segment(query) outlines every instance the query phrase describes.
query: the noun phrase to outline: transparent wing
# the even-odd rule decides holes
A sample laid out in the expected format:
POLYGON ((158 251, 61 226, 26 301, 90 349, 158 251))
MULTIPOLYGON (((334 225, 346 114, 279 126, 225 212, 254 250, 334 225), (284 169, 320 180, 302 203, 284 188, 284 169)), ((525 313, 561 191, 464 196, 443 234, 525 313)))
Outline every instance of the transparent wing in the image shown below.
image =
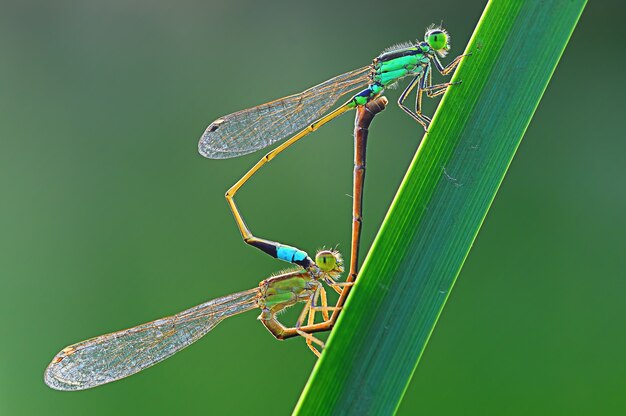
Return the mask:
POLYGON ((208 158, 217 159, 230 158, 250 153, 268 146, 288 136, 292 135, 323 115, 336 103, 339 98, 349 92, 368 84, 371 66, 367 66, 338 76, 298 94, 293 95, 219 118, 209 125, 200 139, 198 147, 200 154, 208 158))
POLYGON ((97 337, 66 347, 56 355, 46 370, 44 378, 47 385, 58 390, 82 390, 120 379, 136 373, 165 359, 199 339, 225 318, 257 307, 258 288, 219 298, 197 306, 172 316, 156 320, 139 326, 97 337))

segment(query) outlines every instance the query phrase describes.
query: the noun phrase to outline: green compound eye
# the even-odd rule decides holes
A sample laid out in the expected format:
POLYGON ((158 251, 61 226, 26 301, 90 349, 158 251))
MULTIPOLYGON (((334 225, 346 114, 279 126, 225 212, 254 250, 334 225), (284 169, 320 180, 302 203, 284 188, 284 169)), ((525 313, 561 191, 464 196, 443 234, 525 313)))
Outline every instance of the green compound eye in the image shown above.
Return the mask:
POLYGON ((321 251, 316 254, 315 262, 320 269, 325 272, 331 271, 336 268, 337 263, 337 259, 331 251, 325 250, 326 251, 321 251))
POLYGON ((438 30, 433 30, 429 31, 426 35, 426 41, 435 51, 439 51, 444 49, 447 47, 448 39, 447 35, 444 31, 436 29, 438 30))

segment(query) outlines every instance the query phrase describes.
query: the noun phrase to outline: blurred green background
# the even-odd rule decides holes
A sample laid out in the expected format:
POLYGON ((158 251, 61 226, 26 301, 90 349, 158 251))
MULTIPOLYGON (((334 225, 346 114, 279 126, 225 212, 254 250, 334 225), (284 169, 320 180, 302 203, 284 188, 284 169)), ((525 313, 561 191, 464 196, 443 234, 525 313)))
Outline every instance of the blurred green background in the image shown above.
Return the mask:
MULTIPOLYGON (((120 1, 39 1, 3 2, 0 18, 0 248, 2 339, 0 347, 0 414, 6 415, 144 414, 290 414, 316 360, 300 339, 277 343, 251 312, 227 320, 197 344, 161 364, 128 379, 88 391, 67 394, 47 389, 42 380, 44 368, 56 352, 70 343, 158 318, 225 294, 247 289, 286 265, 243 244, 222 194, 263 154, 224 161, 206 161, 196 151, 197 140, 207 124, 219 116, 302 90, 337 74, 364 65, 390 44, 422 37, 425 26, 442 20, 453 36, 453 55, 461 53, 484 7, 484 1, 380 2, 120 1)), ((400 408, 401 415, 426 414, 626 414, 625 250, 624 87, 624 5, 617 2, 590 2, 541 103, 468 260, 400 408)), ((297 245, 311 253, 324 244, 349 249, 351 215, 352 115, 332 123, 273 162, 240 193, 237 200, 252 230, 259 236, 297 245)), ((393 105, 375 121, 370 134, 365 201, 365 246, 370 244, 422 135, 421 128, 393 105)), ((400 91, 387 92, 393 103, 400 91)))

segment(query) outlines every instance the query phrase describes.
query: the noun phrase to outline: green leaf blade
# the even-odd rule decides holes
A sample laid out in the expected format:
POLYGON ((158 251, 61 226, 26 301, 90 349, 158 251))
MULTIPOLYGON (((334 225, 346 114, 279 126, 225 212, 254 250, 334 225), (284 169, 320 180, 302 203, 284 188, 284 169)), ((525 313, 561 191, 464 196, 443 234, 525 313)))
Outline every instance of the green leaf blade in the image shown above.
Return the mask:
MULTIPOLYGON (((365 262, 358 280, 330 338, 325 352, 317 364, 296 408, 295 414, 392 414, 397 408, 467 255, 526 129, 585 5, 585 0, 519 1, 496 0, 489 3, 466 50, 474 54, 463 61, 453 79, 464 83, 450 88, 438 110, 430 130, 414 159, 365 262)), ((371 135, 380 136, 374 125, 371 135)))

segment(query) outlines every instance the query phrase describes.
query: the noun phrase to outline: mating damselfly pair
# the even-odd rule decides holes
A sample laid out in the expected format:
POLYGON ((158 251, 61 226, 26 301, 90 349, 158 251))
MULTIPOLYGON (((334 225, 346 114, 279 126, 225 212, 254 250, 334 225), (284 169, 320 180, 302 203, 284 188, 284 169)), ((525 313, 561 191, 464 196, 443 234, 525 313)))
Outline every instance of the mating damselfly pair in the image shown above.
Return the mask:
POLYGON ((355 168, 355 197, 350 274, 343 284, 336 281, 344 269, 342 256, 336 250, 324 250, 317 253, 314 260, 303 250, 254 236, 246 225, 234 201, 235 194, 260 168, 296 142, 338 116, 352 109, 363 109, 375 103, 386 89, 405 77, 413 77, 397 102, 400 107, 427 130, 432 120, 421 112, 422 94, 433 97, 443 94, 452 83, 432 84, 432 73, 434 69, 444 75, 450 74, 464 55, 459 56, 444 68, 438 57, 445 57, 450 47, 448 34, 441 27, 430 27, 422 41, 397 45, 387 49, 369 65, 333 78, 303 92, 219 118, 206 129, 199 142, 198 151, 207 158, 220 159, 241 156, 264 148, 292 136, 268 153, 228 190, 226 197, 244 241, 274 257, 295 264, 298 269, 263 280, 257 288, 225 296, 197 306, 177 314, 128 329, 100 336, 66 347, 55 356, 45 372, 45 381, 50 387, 61 390, 80 390, 93 387, 129 376, 163 360, 199 339, 225 318, 256 308, 262 309, 259 319, 277 339, 302 336, 313 351, 320 354, 313 344, 323 347, 323 343, 314 337, 313 333, 330 329, 334 323, 357 272, 360 235, 361 201, 365 162, 365 140, 357 141, 355 168), (294 327, 286 327, 276 319, 276 313, 301 302, 305 305, 294 327), (323 282, 340 294, 339 302, 329 307, 323 282), (416 92, 415 108, 411 109, 405 103, 406 98, 415 88, 416 92), (341 97, 360 90, 335 110, 329 111, 341 97), (316 313, 321 313, 324 322, 315 323, 316 313))

